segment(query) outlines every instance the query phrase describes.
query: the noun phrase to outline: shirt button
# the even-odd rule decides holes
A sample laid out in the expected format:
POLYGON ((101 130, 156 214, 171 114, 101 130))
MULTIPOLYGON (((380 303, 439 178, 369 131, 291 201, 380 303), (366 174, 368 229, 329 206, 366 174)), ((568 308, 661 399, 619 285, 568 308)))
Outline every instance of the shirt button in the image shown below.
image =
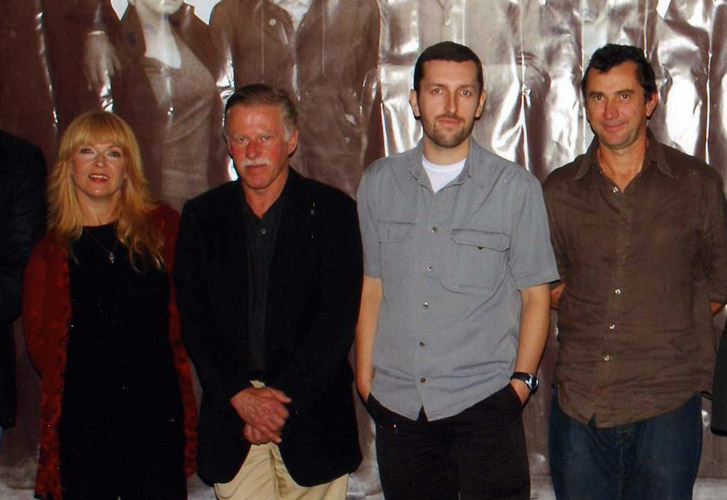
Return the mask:
POLYGON ((609 327, 610 330, 615 330, 616 326, 615 324, 610 324, 609 327))
POLYGON ((445 20, 443 24, 445 25, 443 26, 450 26, 452 24, 452 20, 448 18, 448 19, 445 20))
POLYGON ((267 231, 266 228, 262 228, 260 231, 260 232, 262 235, 266 235, 267 231))
POLYGON ((619 188, 615 186, 612 188, 612 192, 614 193, 618 193, 619 192, 619 188))
POLYGON ((428 266, 427 269, 428 271, 432 271, 433 269, 433 267, 432 266, 428 266))
POLYGON ((614 293, 619 296, 623 293, 622 292, 620 288, 616 288, 618 289, 615 289, 614 293))
POLYGON ((432 232, 437 233, 438 231, 438 227, 434 226, 436 227, 432 227, 432 232))
POLYGON ((425 347, 426 345, 426 343, 422 341, 420 341, 419 344, 420 347, 425 347))
POLYGON ((426 378, 422 377, 421 379, 420 377, 420 383, 424 384, 425 382, 426 384, 426 378))
POLYGON ((423 307, 426 308, 424 309, 429 308, 429 304, 428 302, 424 302, 423 305, 423 307))
POLYGON ((603 358, 603 359, 605 362, 609 362, 611 360, 611 356, 609 355, 605 355, 603 358))
POLYGON ((275 26, 277 23, 276 19, 273 18, 268 21, 268 22, 270 26, 275 26))

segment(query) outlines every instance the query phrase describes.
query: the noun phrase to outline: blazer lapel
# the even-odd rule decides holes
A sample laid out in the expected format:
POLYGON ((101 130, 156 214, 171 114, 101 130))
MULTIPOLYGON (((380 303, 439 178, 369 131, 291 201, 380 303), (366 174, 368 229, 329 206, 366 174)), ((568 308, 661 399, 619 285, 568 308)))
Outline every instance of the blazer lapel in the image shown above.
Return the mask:
POLYGON ((268 286, 268 294, 266 318, 266 328, 273 323, 273 318, 281 304, 283 293, 292 277, 296 271, 295 267, 297 260, 296 256, 304 234, 309 230, 310 207, 306 207, 306 202, 300 198, 300 186, 301 178, 292 168, 289 172, 291 185, 282 212, 271 263, 268 286))
POLYGON ((239 180, 234 185, 234 190, 231 196, 228 215, 230 223, 222 225, 223 229, 221 248, 225 249, 226 259, 230 265, 225 268, 237 270, 237 279, 231 281, 234 285, 231 298, 240 313, 238 317, 245 332, 246 330, 248 306, 249 286, 249 278, 244 209, 245 209, 241 184, 239 180))

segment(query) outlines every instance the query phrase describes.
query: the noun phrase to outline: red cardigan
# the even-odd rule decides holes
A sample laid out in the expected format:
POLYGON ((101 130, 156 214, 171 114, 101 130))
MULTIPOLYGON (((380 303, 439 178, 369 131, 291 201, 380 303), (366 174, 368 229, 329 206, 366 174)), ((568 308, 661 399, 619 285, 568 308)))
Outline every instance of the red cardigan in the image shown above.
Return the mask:
MULTIPOLYGON (((60 243, 52 232, 38 243, 31 254, 25 274, 22 318, 28 352, 41 378, 42 385, 40 415, 41 432, 40 441, 40 453, 35 490, 35 497, 48 500, 62 500, 58 428, 61 412, 68 338, 68 327, 71 317, 68 256, 65 248, 60 243)), ((173 286, 170 286, 169 333, 173 356, 181 390, 184 410, 185 450, 185 469, 188 476, 195 471, 197 441, 196 432, 197 415, 191 375, 190 363, 180 337, 179 318, 173 286)), ((170 280, 179 223, 179 214, 166 205, 161 205, 151 213, 163 233, 165 242, 164 255, 165 267, 170 280)))

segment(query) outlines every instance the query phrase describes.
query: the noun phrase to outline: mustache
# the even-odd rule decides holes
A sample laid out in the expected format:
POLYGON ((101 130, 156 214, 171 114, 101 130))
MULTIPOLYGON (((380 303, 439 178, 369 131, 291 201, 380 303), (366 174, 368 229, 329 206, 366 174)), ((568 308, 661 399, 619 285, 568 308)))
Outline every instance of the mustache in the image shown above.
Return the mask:
POLYGON ((455 119, 461 121, 463 121, 461 117, 454 113, 443 113, 445 114, 438 115, 437 118, 438 119, 444 118, 449 119, 455 119))
POLYGON ((270 162, 266 159, 249 159, 245 158, 241 163, 241 167, 255 166, 259 166, 263 165, 268 166, 270 162))

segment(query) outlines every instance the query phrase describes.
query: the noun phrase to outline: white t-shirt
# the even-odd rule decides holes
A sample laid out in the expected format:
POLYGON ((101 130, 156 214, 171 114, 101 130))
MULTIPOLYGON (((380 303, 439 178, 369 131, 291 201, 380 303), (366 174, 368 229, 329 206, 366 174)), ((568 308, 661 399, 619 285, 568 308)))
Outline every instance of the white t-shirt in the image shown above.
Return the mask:
POLYGON ((422 164, 429 178, 432 189, 435 194, 437 192, 453 180, 459 176, 463 169, 465 164, 466 158, 453 164, 447 165, 438 165, 431 162, 422 155, 422 164))

